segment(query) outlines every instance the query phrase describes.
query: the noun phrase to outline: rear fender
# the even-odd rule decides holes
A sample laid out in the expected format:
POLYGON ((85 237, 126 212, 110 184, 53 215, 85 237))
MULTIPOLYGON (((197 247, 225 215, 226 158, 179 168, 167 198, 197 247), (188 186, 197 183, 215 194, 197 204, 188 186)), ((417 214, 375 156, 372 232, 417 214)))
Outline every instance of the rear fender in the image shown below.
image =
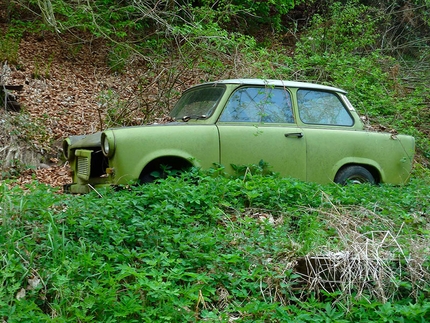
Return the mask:
POLYGON ((349 166, 361 166, 365 168, 372 174, 375 179, 376 183, 384 182, 384 173, 381 167, 375 161, 363 158, 345 158, 340 161, 333 167, 332 174, 332 178, 335 178, 338 172, 342 169, 349 166))

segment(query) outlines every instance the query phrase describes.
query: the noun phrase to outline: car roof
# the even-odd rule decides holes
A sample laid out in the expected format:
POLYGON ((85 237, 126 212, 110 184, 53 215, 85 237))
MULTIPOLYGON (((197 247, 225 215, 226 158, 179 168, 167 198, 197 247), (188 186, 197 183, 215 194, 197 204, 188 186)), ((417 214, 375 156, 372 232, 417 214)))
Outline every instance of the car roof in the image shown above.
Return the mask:
POLYGON ((313 83, 292 81, 283 80, 261 79, 249 79, 243 78, 245 79, 227 79, 211 82, 204 83, 199 85, 222 84, 238 84, 247 85, 270 86, 282 86, 286 87, 307 88, 321 90, 336 91, 334 92, 346 93, 346 91, 342 89, 334 87, 313 83))

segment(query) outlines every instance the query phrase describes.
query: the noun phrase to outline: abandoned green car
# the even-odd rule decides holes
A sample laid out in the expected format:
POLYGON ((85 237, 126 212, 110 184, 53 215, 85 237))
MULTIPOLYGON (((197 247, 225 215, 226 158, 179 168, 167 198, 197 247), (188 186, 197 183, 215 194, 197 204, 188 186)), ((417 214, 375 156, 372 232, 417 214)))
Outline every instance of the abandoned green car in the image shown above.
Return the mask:
POLYGON ((82 136, 72 136, 64 140, 63 149, 72 171, 72 183, 64 186, 65 192, 86 193, 99 186, 127 184, 131 182, 150 182, 152 174, 162 167, 181 170, 191 166, 207 169, 216 164, 224 165, 226 173, 234 173, 233 165, 244 165, 257 164, 262 160, 282 176, 320 183, 384 183, 401 184, 407 182, 412 166, 415 146, 414 137, 389 133, 366 131, 360 118, 346 96, 346 92, 338 88, 308 83, 275 80, 238 79, 213 82, 197 85, 185 91, 171 112, 171 116, 175 121, 171 123, 119 128, 82 136))

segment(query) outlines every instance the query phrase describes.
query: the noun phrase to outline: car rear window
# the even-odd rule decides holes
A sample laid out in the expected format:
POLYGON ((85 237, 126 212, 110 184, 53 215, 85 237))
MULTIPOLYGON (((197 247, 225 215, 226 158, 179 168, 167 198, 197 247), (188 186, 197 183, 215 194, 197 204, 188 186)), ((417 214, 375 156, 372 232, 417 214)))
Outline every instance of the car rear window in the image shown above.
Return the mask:
POLYGON ((303 123, 312 124, 346 126, 352 126, 354 122, 352 117, 340 99, 335 93, 329 92, 306 89, 299 89, 297 93, 298 109, 300 118, 303 123))

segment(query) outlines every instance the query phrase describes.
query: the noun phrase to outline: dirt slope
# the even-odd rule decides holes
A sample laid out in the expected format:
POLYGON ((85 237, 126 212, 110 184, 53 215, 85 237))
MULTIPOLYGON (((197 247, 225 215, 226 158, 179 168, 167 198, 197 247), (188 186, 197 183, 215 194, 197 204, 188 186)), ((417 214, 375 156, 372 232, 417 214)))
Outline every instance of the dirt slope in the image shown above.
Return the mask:
MULTIPOLYGON (((106 63, 107 49, 100 41, 88 41, 80 44, 73 36, 65 37, 47 33, 41 36, 28 33, 22 40, 19 47, 18 64, 14 65, 3 63, 0 72, 4 84, 11 85, 23 85, 23 90, 15 93, 22 108, 30 117, 30 121, 42 122, 46 132, 36 129, 30 130, 31 141, 28 145, 16 142, 16 136, 12 136, 7 130, 0 128, 0 142, 3 152, 2 158, 5 163, 9 159, 14 160, 19 159, 34 165, 37 169, 27 171, 19 180, 23 183, 29 182, 35 177, 41 182, 56 186, 69 182, 67 165, 61 165, 57 158, 62 139, 70 135, 96 132, 100 127, 99 95, 102 91, 107 89, 124 91, 124 84, 133 84, 133 79, 138 73, 132 76, 126 72, 119 75, 111 73, 106 63), (40 142, 48 137, 55 143, 52 147, 44 147, 40 142)), ((124 97, 133 94, 133 88, 129 86, 129 93, 123 93, 124 97)), ((6 113, 14 114, 0 109, 0 120, 6 113)), ((16 131, 24 131, 21 126, 16 131)))

